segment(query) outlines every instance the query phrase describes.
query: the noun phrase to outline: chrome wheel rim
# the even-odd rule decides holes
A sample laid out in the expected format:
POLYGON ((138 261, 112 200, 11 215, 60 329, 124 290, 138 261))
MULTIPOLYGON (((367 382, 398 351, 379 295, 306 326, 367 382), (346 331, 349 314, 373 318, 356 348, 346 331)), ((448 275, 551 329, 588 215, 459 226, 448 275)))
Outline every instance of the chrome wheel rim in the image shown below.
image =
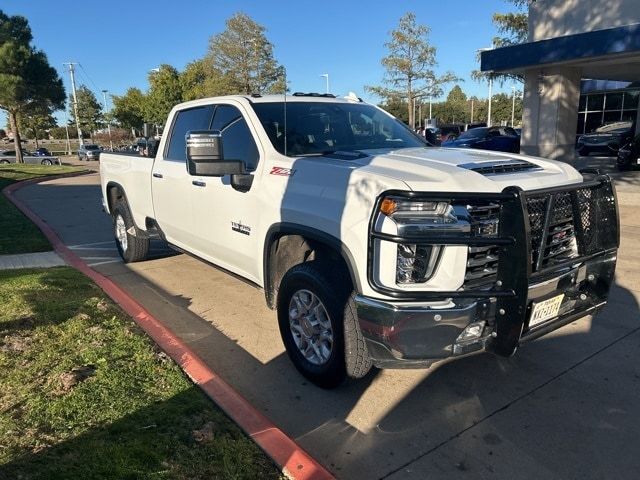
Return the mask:
POLYGON ((127 251, 128 242, 127 237, 126 226, 123 217, 117 214, 115 224, 115 232, 116 238, 119 244, 123 251, 127 251))
POLYGON ((290 329, 296 346, 305 359, 315 365, 322 365, 328 362, 332 352, 333 344, 333 333, 330 319, 323 304, 315 294, 308 290, 301 289, 295 292, 291 299, 289 307, 289 317, 290 329))

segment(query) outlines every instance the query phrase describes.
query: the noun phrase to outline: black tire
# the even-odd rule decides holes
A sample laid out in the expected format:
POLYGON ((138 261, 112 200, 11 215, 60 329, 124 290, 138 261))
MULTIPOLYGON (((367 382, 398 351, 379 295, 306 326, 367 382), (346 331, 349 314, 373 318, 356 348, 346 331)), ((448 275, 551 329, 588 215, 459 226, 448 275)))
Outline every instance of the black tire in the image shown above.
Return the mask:
POLYGON ((354 295, 348 273, 332 273, 317 262, 308 262, 293 267, 285 274, 280 285, 277 302, 278 319, 281 336, 289 357, 297 369, 310 381, 323 388, 335 388, 348 379, 361 378, 367 374, 372 365, 358 322, 354 300, 354 295), (308 361, 296 345, 290 325, 289 316, 290 305, 294 294, 302 290, 311 291, 322 303, 330 320, 333 336, 333 344, 330 355, 326 363, 319 365, 308 361))
POLYGON ((11 163, 7 160, 2 160, 1 159, 0 164, 8 164, 11 163))
POLYGON ((578 151, 579 155, 582 156, 588 156, 590 152, 588 148, 586 147, 581 147, 578 151))
POLYGON ((46 160, 42 160, 41 164, 47 166, 53 165, 52 161, 48 159, 44 159, 46 160))
POLYGON ((113 211, 113 228, 116 245, 121 258, 127 263, 142 261, 147 258, 149 247, 149 238, 140 230, 136 227, 126 201, 122 200, 118 200, 115 205, 113 211), (122 219, 126 231, 124 234, 126 238, 126 243, 119 240, 118 233, 119 219, 122 219), (135 234, 131 234, 132 229, 135 234))

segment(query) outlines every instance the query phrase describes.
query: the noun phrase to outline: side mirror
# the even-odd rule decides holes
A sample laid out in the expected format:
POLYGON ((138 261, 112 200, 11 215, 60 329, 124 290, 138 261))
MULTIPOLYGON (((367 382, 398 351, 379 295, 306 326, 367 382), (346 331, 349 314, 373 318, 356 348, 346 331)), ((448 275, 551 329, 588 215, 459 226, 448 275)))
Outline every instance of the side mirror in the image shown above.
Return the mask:
POLYGON ((245 166, 243 161, 237 160, 225 160, 223 154, 223 146, 221 134, 218 130, 203 130, 199 131, 188 131, 186 135, 186 154, 188 170, 191 175, 202 176, 213 176, 236 175, 245 173, 245 166))

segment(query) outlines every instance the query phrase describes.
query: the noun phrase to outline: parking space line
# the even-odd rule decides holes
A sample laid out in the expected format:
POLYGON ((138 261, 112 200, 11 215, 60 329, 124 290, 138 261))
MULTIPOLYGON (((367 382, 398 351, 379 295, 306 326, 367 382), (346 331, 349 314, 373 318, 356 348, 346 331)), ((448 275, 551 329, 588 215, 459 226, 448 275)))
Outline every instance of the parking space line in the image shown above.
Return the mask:
POLYGON ((98 245, 113 244, 114 240, 111 240, 107 241, 97 242, 91 243, 87 243, 75 245, 67 246, 67 248, 72 249, 77 249, 85 247, 94 246, 98 245))

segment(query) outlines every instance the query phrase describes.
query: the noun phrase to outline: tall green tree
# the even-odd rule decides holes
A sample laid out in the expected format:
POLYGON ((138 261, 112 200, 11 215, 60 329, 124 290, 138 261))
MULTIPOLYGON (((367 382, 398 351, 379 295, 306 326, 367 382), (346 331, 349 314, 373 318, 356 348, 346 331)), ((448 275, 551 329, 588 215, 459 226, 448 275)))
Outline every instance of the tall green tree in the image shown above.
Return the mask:
POLYGON ((414 13, 409 12, 402 16, 396 29, 390 32, 391 39, 384 44, 390 53, 380 61, 386 71, 382 86, 369 86, 365 87, 368 91, 385 99, 401 99, 407 103, 408 120, 411 127, 415 126, 414 110, 413 105, 416 100, 429 96, 434 97, 439 95, 443 85, 459 79, 451 72, 438 76, 434 69, 437 65, 436 56, 436 47, 432 46, 429 41, 430 28, 425 25, 418 24, 414 13))
POLYGON ((159 125, 163 125, 170 111, 174 106, 182 101, 182 88, 178 71, 173 67, 164 63, 156 71, 152 71, 149 75, 149 82, 150 86, 145 98, 144 107, 145 121, 159 125))
MULTIPOLYGON (((523 43, 527 41, 528 33, 528 5, 536 0, 506 0, 504 1, 515 6, 516 10, 511 12, 503 13, 498 12, 493 14, 492 21, 499 34, 492 39, 492 47, 498 48, 523 43)), ((519 82, 523 82, 523 77, 520 75, 489 72, 483 72, 479 70, 475 70, 471 72, 471 77, 477 81, 488 80, 497 81, 501 84, 510 80, 519 82)), ((481 59, 478 53, 478 61, 481 59)))
POLYGON ((467 97, 459 85, 455 85, 449 93, 445 103, 447 112, 451 122, 465 122, 468 118, 467 97))
POLYGON ((230 77, 217 69, 213 65, 210 57, 209 57, 190 62, 180 74, 180 79, 183 101, 193 100, 203 98, 237 93, 234 86, 229 81, 230 77))
POLYGON ((37 107, 32 107, 20 113, 18 117, 18 123, 20 130, 24 131, 29 136, 35 140, 36 149, 39 147, 39 139, 44 137, 44 133, 52 128, 56 127, 57 123, 49 108, 42 108, 42 106, 35 106, 37 107))
POLYGON ((112 112, 113 117, 120 127, 136 131, 142 130, 145 119, 145 105, 147 100, 144 93, 138 88, 133 87, 128 89, 124 95, 120 96, 112 96, 113 107, 112 112))
POLYGON ((38 106, 54 110, 64 108, 65 94, 62 82, 56 70, 50 66, 45 54, 31 45, 32 34, 26 18, 19 16, 9 16, 0 10, 0 109, 7 112, 16 147, 17 162, 22 163, 23 157, 21 147, 21 138, 18 123, 18 116, 28 109, 38 106))
POLYGON ((93 132, 99 128, 103 122, 102 105, 97 99, 96 95, 85 85, 81 85, 76 91, 77 101, 78 119, 76 119, 73 104, 74 99, 72 94, 69 98, 69 111, 72 124, 77 122, 82 131, 88 131, 91 138, 93 138, 93 132))
POLYGON ((228 89, 227 93, 233 94, 272 93, 282 93, 284 89, 284 69, 274 58, 273 46, 266 36, 266 29, 244 13, 237 13, 226 21, 226 30, 210 38, 208 53, 205 58, 210 63, 211 71, 220 73, 223 78, 222 82, 228 89))

